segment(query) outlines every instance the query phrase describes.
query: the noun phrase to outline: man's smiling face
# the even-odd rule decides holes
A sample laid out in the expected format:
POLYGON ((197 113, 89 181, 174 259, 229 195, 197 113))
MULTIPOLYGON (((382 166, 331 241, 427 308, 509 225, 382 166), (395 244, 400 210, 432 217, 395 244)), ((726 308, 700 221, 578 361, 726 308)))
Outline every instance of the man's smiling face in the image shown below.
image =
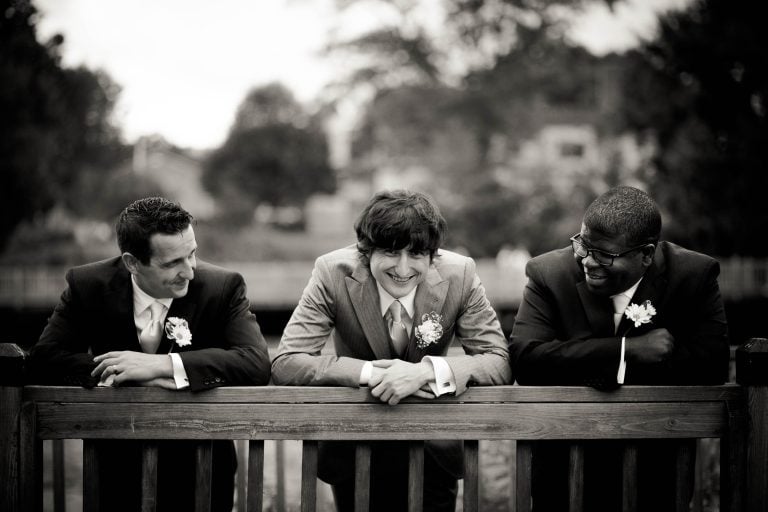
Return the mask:
POLYGON ((392 251, 375 248, 369 257, 371 273, 378 283, 393 297, 398 299, 408 294, 425 279, 431 262, 429 253, 413 253, 405 249, 392 251))
MULTIPOLYGON (((601 265, 594 258, 591 251, 587 257, 581 258, 574 254, 575 259, 581 265, 585 275, 585 281, 589 290, 597 295, 610 296, 625 291, 641 278, 652 261, 652 254, 645 254, 643 250, 639 249, 616 258, 610 266, 601 265)), ((587 249, 595 249, 614 254, 621 253, 631 248, 627 243, 625 234, 611 237, 582 225, 580 240, 587 249)))

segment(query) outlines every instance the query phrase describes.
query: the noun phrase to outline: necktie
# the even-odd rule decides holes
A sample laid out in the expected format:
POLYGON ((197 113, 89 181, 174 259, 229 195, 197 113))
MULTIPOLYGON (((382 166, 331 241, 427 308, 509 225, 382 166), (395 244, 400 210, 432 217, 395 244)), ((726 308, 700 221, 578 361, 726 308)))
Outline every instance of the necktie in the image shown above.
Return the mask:
POLYGON ((156 353, 162 337, 162 330, 161 318, 165 306, 155 300, 149 307, 151 316, 148 322, 139 335, 139 339, 143 352, 152 354, 156 353))
POLYGON ((619 331, 617 330, 620 323, 625 310, 629 303, 631 299, 623 293, 612 297, 613 304, 614 308, 614 318, 615 332, 619 331))
POLYGON ((398 355, 403 355, 409 342, 409 335, 403 320, 408 315, 401 303, 396 299, 390 306, 386 315, 387 327, 395 350, 398 355))

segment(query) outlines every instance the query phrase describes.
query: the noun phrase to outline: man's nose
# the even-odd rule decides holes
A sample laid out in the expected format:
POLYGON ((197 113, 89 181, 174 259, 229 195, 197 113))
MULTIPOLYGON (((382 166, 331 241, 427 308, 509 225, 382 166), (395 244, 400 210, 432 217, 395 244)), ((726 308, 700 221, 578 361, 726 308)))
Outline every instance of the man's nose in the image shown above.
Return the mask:
POLYGON ((400 276, 405 276, 409 272, 410 264, 409 256, 406 251, 401 252, 397 262, 396 268, 397 272, 400 276))
POLYGON ((196 266, 196 260, 194 256, 186 259, 184 267, 181 272, 181 276, 187 280, 191 280, 194 278, 194 274, 196 266))
POLYGON ((597 268, 601 266, 594 258, 592 252, 589 252, 587 256, 583 258, 582 258, 581 262, 583 266, 591 269, 597 268))

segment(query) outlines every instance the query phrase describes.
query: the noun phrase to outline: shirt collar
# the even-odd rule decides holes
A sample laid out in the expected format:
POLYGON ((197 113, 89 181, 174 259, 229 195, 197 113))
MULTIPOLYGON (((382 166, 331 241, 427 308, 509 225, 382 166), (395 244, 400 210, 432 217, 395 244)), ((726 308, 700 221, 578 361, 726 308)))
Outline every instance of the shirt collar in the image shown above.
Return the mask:
POLYGON ((414 311, 415 297, 417 286, 406 295, 398 299, 393 298, 377 281, 377 287, 379 294, 379 300, 382 318, 394 300, 399 300, 406 310, 410 318, 413 318, 414 311))
POLYGON ((643 278, 642 276, 635 284, 626 290, 617 294, 610 296, 611 299, 623 295, 628 299, 631 300, 639 285, 643 278))
POLYGON ((134 275, 132 275, 131 279, 133 291, 133 306, 135 314, 139 314, 146 310, 152 303, 156 301, 162 304, 166 307, 166 310, 170 309, 170 306, 173 300, 172 298, 157 299, 151 296, 141 289, 137 283, 134 275))

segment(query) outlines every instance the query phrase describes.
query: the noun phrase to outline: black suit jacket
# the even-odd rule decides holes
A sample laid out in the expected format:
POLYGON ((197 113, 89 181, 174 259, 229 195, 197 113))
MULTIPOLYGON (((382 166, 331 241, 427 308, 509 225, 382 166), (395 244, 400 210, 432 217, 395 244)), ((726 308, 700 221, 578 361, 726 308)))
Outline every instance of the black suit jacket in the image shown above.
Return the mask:
MULTIPOLYGON (((66 276, 67 286, 38 342, 31 350, 31 378, 34 383, 94 387, 99 379, 89 376, 95 365, 93 356, 107 352, 126 350, 141 351, 134 322, 131 277, 119 257, 70 269, 66 276)), ((171 349, 180 355, 188 377, 191 392, 226 385, 266 385, 270 377, 270 363, 266 344, 246 297, 244 279, 238 274, 199 261, 185 297, 173 300, 167 316, 187 319, 192 336, 192 345, 178 347, 164 336, 157 354, 168 353, 171 349)), ((103 510, 135 511, 140 509, 141 467, 140 451, 136 441, 99 441, 100 475, 100 503, 103 510)), ((160 444, 158 472, 158 510, 194 510, 195 456, 193 443, 185 441, 165 441, 160 444)), ((213 469, 212 498, 213 510, 229 511, 232 507, 236 461, 233 443, 229 441, 215 441, 213 447, 213 469)))
MULTIPOLYGON (((657 312, 651 323, 636 327, 624 316, 615 333, 612 299, 597 296, 588 291, 581 266, 575 261, 571 247, 550 252, 530 260, 525 270, 529 279, 510 339, 510 360, 519 385, 589 385, 602 389, 615 388, 620 355, 621 335, 638 336, 656 328, 666 328, 675 339, 673 352, 668 360, 654 364, 627 363, 625 384, 658 385, 689 385, 718 384, 727 380, 729 355, 726 319, 717 281, 720 266, 714 259, 662 241, 631 302, 637 304, 650 300, 657 312)), ((640 443, 638 481, 639 510, 658 512, 674 509, 675 441, 649 441, 640 443)), ((621 510, 621 449, 611 441, 585 441, 584 493, 585 510, 621 510)), ((534 445, 532 486, 534 511, 567 511, 568 445, 558 441, 545 441, 534 445)))
POLYGON ((550 252, 532 259, 525 268, 529 279, 515 322, 509 344, 511 364, 518 383, 532 385, 594 385, 598 387, 615 385, 620 355, 620 340, 622 335, 637 336, 656 328, 666 328, 676 340, 670 359, 656 364, 627 363, 625 384, 660 385, 691 385, 718 384, 727 380, 729 352, 726 318, 717 280, 719 265, 714 259, 667 242, 659 242, 652 265, 648 268, 631 302, 637 304, 650 300, 657 312, 651 323, 636 327, 624 316, 615 334, 611 298, 597 296, 588 291, 581 266, 575 261, 571 247, 550 252))
MULTIPOLYGON (((93 356, 107 352, 124 350, 141 351, 134 322, 131 276, 119 257, 70 269, 66 276, 67 286, 38 342, 30 351, 33 378, 36 383, 93 387, 99 380, 89 375, 95 366, 93 356)), ((239 274, 199 261, 186 296, 173 300, 167 316, 187 319, 192 336, 192 345, 177 347, 164 335, 157 353, 167 353, 172 350, 180 355, 188 376, 191 390, 196 391, 226 385, 265 385, 270 379, 270 363, 266 344, 245 294, 245 283, 239 274)))

